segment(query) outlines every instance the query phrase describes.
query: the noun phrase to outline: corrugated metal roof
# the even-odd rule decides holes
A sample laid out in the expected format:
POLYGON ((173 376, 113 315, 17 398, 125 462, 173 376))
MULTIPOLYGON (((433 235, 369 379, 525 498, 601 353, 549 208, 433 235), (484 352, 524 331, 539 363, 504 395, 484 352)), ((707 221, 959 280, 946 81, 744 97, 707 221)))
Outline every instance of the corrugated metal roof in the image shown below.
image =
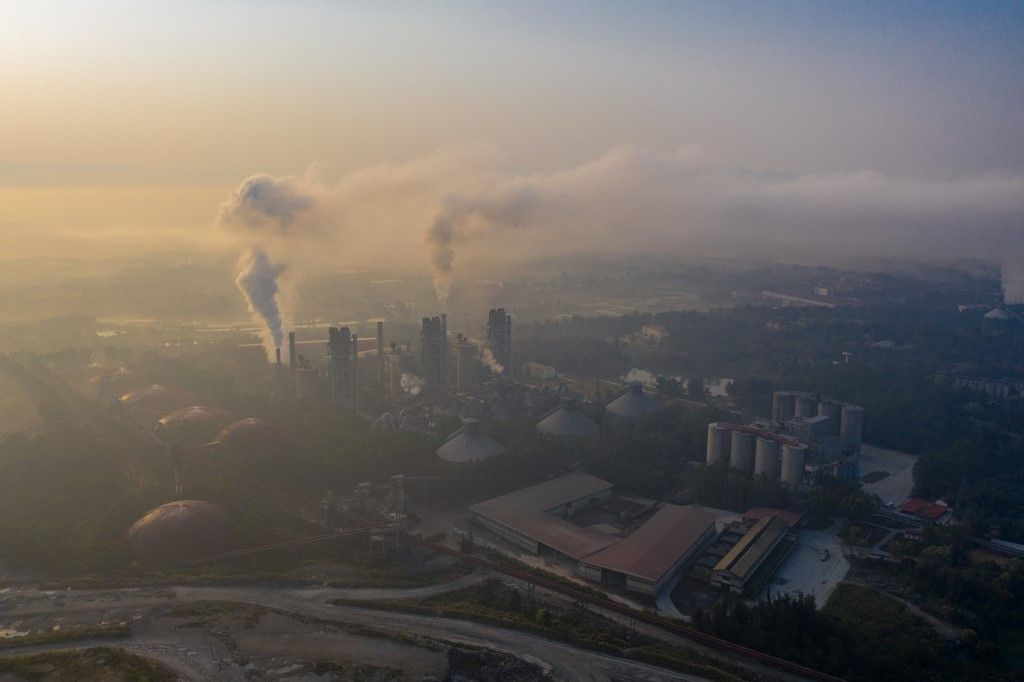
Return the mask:
POLYGON ((607 413, 620 417, 630 419, 637 419, 660 410, 660 405, 653 399, 644 393, 642 384, 634 383, 626 391, 608 403, 605 408, 607 413))
POLYGON ((563 398, 561 405, 550 412, 539 421, 537 425, 538 431, 550 435, 564 437, 584 437, 596 434, 599 430, 599 426, 577 408, 575 400, 568 398, 563 398))
POLYGON ((788 525, 780 518, 773 516, 766 516, 757 522, 723 558, 714 566, 714 571, 727 571, 744 581, 752 569, 758 564, 766 552, 770 551, 779 537, 788 531, 788 525))
POLYGON ((510 528, 567 556, 580 559, 604 548, 617 541, 619 537, 578 526, 547 512, 571 502, 596 495, 612 488, 612 483, 578 471, 570 474, 470 506, 471 511, 510 528))
POLYGON ((684 555, 693 547, 708 530, 714 528, 715 517, 701 508, 690 506, 684 507, 666 504, 644 524, 625 539, 586 558, 584 563, 633 575, 656 583, 684 555))

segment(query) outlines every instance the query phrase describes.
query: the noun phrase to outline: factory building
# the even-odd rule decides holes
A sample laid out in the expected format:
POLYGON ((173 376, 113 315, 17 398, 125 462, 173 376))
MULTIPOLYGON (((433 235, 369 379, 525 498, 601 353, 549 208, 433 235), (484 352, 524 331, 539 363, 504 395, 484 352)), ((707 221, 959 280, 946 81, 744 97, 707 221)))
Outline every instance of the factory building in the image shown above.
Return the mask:
POLYGON ((859 481, 859 466, 864 416, 862 407, 820 394, 795 391, 777 391, 773 396, 771 421, 773 429, 796 438, 807 445, 807 465, 814 480, 824 475, 832 476, 840 480, 859 481))
POLYGON ((656 401, 645 393, 641 383, 632 383, 622 392, 611 400, 605 407, 606 421, 620 420, 625 421, 636 421, 647 415, 660 411, 661 407, 656 401))
POLYGON ((757 591, 753 587, 758 583, 762 583, 767 576, 759 575, 759 569, 763 567, 770 568, 771 563, 777 565, 778 561, 768 562, 773 553, 787 537, 790 525, 781 517, 776 515, 765 515, 753 525, 711 570, 711 584, 715 587, 739 594, 749 591, 757 591))
POLYGON ((505 447, 480 431, 480 420, 469 418, 464 420, 461 428, 448 437, 436 451, 437 456, 441 459, 449 462, 464 463, 479 461, 492 458, 506 452, 505 447))
POLYGON ((152 565, 168 565, 232 548, 234 544, 234 530, 232 521, 228 514, 214 504, 199 500, 179 500, 162 505, 148 512, 131 526, 127 533, 127 539, 133 555, 139 560, 152 565))
POLYGON ((446 313, 438 317, 423 317, 420 340, 420 363, 421 373, 428 389, 433 390, 444 390, 448 383, 448 361, 447 320, 446 313))
POLYGON ((475 387, 477 382, 478 350, 476 346, 468 341, 463 335, 459 333, 456 348, 456 393, 467 393, 475 387))
POLYGON ((585 414, 579 410, 576 398, 568 396, 561 398, 559 405, 542 416, 537 425, 538 431, 548 435, 565 438, 580 438, 595 435, 599 430, 598 425, 585 414))
POLYGON ((653 516, 626 538, 583 559, 580 564, 579 572, 582 577, 607 585, 621 587, 629 591, 655 597, 670 579, 694 559, 715 536, 715 516, 698 507, 665 504, 653 516))
POLYGON ((330 327, 327 348, 327 391, 329 403, 334 406, 356 407, 358 391, 357 374, 358 341, 357 336, 351 333, 348 327, 335 328, 330 327))
POLYGON ((496 361, 504 367, 509 367, 511 360, 511 343, 512 337, 511 316, 506 314, 503 308, 489 310, 487 326, 487 343, 496 361))
POLYGON ((473 505, 470 509, 478 523, 508 542, 538 555, 575 561, 579 575, 593 581, 650 596, 655 595, 715 537, 715 517, 697 507, 664 504, 647 520, 625 537, 613 529, 581 526, 571 522, 574 513, 605 505, 613 499, 611 483, 584 473, 573 473, 473 505))
POLYGON ((394 345, 386 356, 387 379, 389 391, 389 397, 394 400, 412 392, 412 387, 408 385, 411 377, 417 377, 414 358, 407 350, 400 346, 394 345), (407 378, 403 384, 403 377, 407 378))

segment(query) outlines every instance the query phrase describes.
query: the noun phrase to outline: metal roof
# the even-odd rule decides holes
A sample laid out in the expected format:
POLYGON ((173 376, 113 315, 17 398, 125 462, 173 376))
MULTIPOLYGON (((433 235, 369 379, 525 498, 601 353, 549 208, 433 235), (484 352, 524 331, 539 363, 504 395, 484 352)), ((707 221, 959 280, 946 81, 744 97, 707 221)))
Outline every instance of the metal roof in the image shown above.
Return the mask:
POLYGON ((161 426, 168 426, 180 423, 200 423, 217 422, 226 423, 234 420, 238 417, 226 409, 208 406, 192 406, 177 410, 161 418, 157 423, 161 426))
POLYGON ((138 558, 151 563, 169 563, 222 550, 231 542, 231 520, 227 513, 214 504, 200 500, 179 500, 156 507, 135 522, 127 532, 128 540, 133 552, 138 558))
POLYGON ((612 484, 596 477, 578 472, 550 480, 470 506, 471 511, 513 530, 570 557, 581 559, 610 545, 619 540, 617 536, 577 526, 549 512, 572 502, 599 494, 612 488, 612 484))
POLYGON ((480 432, 478 419, 466 419, 463 423, 463 427, 452 434, 436 451, 438 456, 444 460, 454 462, 472 462, 492 458, 507 451, 505 447, 488 436, 480 432))
POLYGON ((563 398, 560 405, 543 417, 537 424, 538 431, 550 435, 562 437, 584 437, 596 434, 599 430, 599 426, 578 409, 575 398, 563 398))
POLYGON ((606 406, 606 413, 629 419, 637 419, 660 410, 660 405, 652 398, 644 393, 642 383, 632 383, 627 390, 609 402, 606 406))
POLYGON ((715 516, 698 507, 665 504, 646 522, 625 539, 586 558, 584 563, 628 574, 656 583, 710 530, 714 530, 715 516))
POLYGON ((120 398, 121 402, 134 410, 141 412, 154 412, 160 414, 166 414, 196 404, 196 397, 189 391, 181 387, 153 384, 129 392, 120 398))
POLYGON ((276 427, 264 419, 258 418, 245 418, 229 425, 221 431, 215 442, 220 447, 235 453, 249 453, 272 452, 282 450, 287 442, 283 433, 276 427))
POLYGON ((760 564, 761 560, 775 545, 777 540, 788 531, 789 526, 785 521, 776 516, 765 516, 759 520, 715 566, 713 571, 727 571, 741 580, 746 580, 753 568, 760 564))

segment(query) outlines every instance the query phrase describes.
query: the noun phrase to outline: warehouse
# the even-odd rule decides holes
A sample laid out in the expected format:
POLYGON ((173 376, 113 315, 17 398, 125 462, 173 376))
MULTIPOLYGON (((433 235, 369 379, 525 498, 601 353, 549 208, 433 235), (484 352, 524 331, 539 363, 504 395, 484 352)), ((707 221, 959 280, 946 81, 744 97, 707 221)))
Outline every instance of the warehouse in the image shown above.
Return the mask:
POLYGON ((714 567, 711 573, 711 582, 714 587, 725 588, 734 593, 740 594, 747 590, 753 582, 754 577, 779 545, 786 539, 790 525, 778 515, 766 515, 757 521, 714 567))
POLYGON ((626 538, 583 559, 580 565, 580 575, 595 582, 624 588, 628 591, 655 596, 667 582, 705 547, 715 537, 715 516, 698 507, 665 504, 652 517, 626 538))
POLYGON ((578 560, 614 543, 619 538, 608 533, 575 525, 562 518, 585 506, 599 504, 612 496, 612 483, 578 471, 570 474, 470 506, 477 521, 500 537, 534 553, 561 555, 578 560))

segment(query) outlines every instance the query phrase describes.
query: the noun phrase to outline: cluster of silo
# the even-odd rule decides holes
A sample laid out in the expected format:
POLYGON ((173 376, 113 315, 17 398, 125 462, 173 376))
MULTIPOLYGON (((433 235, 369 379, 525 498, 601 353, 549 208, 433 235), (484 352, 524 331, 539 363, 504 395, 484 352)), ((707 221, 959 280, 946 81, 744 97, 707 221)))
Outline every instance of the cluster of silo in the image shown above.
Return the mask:
POLYGON ((833 435, 839 437, 840 447, 847 452, 858 452, 860 447, 863 425, 863 407, 818 394, 794 391, 778 391, 773 394, 772 413, 772 421, 780 424, 795 418, 809 420, 815 417, 828 417, 828 431, 833 435))
POLYGON ((753 427, 714 421, 708 425, 706 464, 711 467, 727 461, 729 468, 783 482, 791 494, 796 492, 803 475, 807 446, 793 439, 753 427))

